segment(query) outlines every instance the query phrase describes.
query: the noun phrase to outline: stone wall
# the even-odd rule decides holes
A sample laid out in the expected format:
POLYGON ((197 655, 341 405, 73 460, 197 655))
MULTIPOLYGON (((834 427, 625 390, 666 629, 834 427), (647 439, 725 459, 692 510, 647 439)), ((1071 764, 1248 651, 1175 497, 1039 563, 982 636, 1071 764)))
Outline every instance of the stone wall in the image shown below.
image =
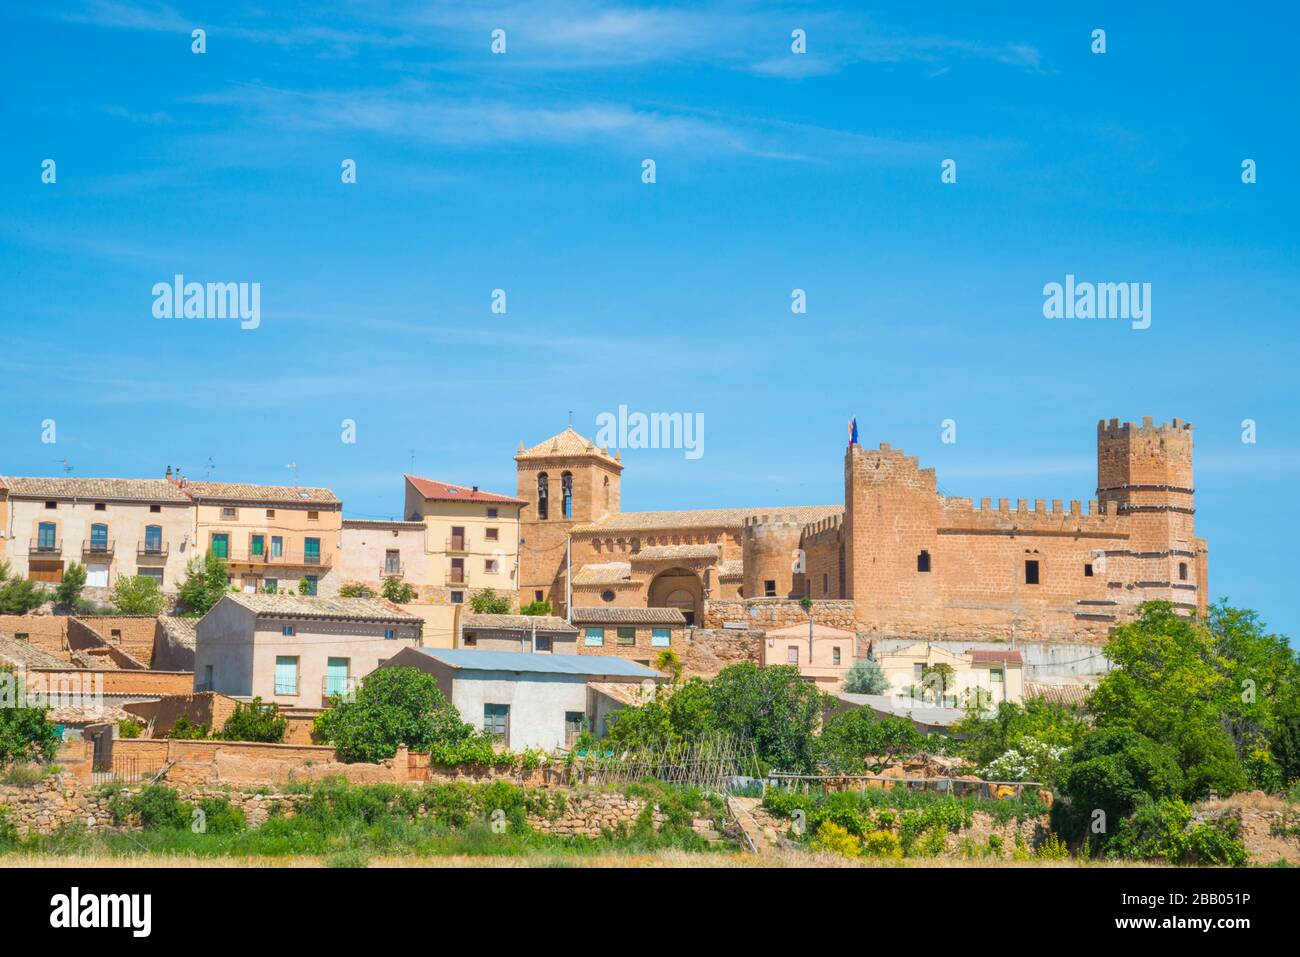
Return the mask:
MULTIPOLYGON (((711 599, 706 601, 704 615, 706 628, 721 628, 727 624, 745 624, 751 629, 779 628, 797 624, 806 624, 808 616, 798 599, 780 598, 746 598, 742 599, 711 599)), ((855 606, 852 601, 837 599, 830 600, 814 599, 813 615, 817 623, 849 631, 856 630, 854 615, 855 606)))
POLYGON ((686 630, 683 641, 684 651, 681 655, 686 676, 708 677, 716 674, 727 666, 743 662, 759 663, 762 632, 731 629, 694 628, 686 630))

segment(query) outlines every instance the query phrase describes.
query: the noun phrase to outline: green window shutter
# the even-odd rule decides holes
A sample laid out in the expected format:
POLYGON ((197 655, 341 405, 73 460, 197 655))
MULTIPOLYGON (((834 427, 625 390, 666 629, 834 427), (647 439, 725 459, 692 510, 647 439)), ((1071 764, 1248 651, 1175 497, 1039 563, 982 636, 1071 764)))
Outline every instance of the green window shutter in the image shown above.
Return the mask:
POLYGON ((629 627, 619 627, 617 630, 617 641, 620 646, 635 646, 635 628, 629 627))

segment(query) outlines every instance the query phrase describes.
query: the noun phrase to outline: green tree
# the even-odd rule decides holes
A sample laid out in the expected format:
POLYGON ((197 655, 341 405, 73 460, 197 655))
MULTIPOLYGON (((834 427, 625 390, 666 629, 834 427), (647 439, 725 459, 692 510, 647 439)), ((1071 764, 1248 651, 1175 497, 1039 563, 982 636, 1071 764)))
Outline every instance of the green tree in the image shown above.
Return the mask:
POLYGON ((0 665, 0 767, 17 762, 51 761, 57 752, 61 739, 57 727, 47 719, 47 708, 28 706, 25 688, 20 675, 11 665, 0 665))
POLYGON ((864 658, 855 661, 845 673, 844 682, 844 691, 854 694, 875 695, 885 694, 889 688, 889 682, 878 661, 864 658))
POLYGON ((1008 752, 1020 750, 1023 740, 1032 739, 1031 749, 1039 745, 1069 749, 1078 744, 1090 729, 1082 714, 1074 709, 1031 699, 1022 705, 1002 701, 992 713, 972 713, 952 727, 952 732, 960 754, 979 767, 988 767, 1008 752))
POLYGON ((401 744, 415 751, 449 750, 471 742, 482 734, 461 719, 458 711, 442 694, 434 677, 413 668, 394 667, 378 669, 365 676, 352 702, 337 697, 331 700, 331 707, 315 718, 314 731, 317 738, 333 744, 340 759, 345 762, 375 762, 392 758, 401 744))
POLYGON ((111 596, 111 601, 120 614, 157 616, 161 614, 166 606, 166 599, 156 579, 148 576, 119 576, 115 583, 111 596))
POLYGON ((898 717, 877 718, 870 708, 861 707, 839 712, 827 720, 818 739, 818 756, 831 772, 849 774, 878 773, 895 757, 914 754, 927 748, 927 737, 916 730, 911 720, 898 717))
POLYGON ((361 598, 370 598, 374 596, 374 591, 368 586, 362 583, 356 582, 347 582, 340 586, 338 593, 340 597, 361 598))
POLYGON ((273 703, 264 706, 260 697, 254 697, 250 703, 237 702, 234 710, 216 737, 225 740, 271 743, 282 743, 287 733, 287 720, 280 712, 279 706, 273 703))
POLYGON ((555 614, 549 601, 541 600, 536 600, 521 606, 520 610, 520 614, 528 616, 547 616, 555 614))
POLYGON ((661 672, 670 673, 673 684, 677 684, 681 679, 683 667, 680 656, 673 649, 669 648, 661 651, 655 659, 655 669, 661 672))
POLYGON ((186 577, 178 589, 178 602, 187 617, 202 617, 228 592, 230 584, 225 562, 209 549, 202 558, 196 557, 188 563, 186 577))
POLYGON ((385 579, 381 592, 384 598, 391 602, 402 604, 410 603, 415 598, 415 590, 399 578, 395 577, 390 577, 385 579))
POLYGON ((472 611, 476 614, 508 614, 511 609, 511 600, 506 596, 497 594, 494 589, 489 587, 483 589, 471 597, 470 604, 472 611))
POLYGON ((50 600, 50 594, 45 588, 33 581, 17 578, 8 578, 0 583, 0 613, 11 615, 26 615, 39 608, 50 600))
POLYGON ((70 563, 63 572, 61 580, 54 589, 54 598, 56 603, 73 608, 77 605, 87 580, 87 575, 85 566, 75 561, 70 563))

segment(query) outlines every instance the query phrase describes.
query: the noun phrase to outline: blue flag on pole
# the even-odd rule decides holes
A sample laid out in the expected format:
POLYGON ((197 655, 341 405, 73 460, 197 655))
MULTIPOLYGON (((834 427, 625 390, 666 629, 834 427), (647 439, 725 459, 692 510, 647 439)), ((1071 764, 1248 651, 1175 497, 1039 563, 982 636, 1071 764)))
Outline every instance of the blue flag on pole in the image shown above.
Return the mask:
POLYGON ((850 422, 848 427, 849 433, 849 444, 850 446, 858 444, 859 438, 858 428, 857 424, 856 417, 853 417, 850 422))

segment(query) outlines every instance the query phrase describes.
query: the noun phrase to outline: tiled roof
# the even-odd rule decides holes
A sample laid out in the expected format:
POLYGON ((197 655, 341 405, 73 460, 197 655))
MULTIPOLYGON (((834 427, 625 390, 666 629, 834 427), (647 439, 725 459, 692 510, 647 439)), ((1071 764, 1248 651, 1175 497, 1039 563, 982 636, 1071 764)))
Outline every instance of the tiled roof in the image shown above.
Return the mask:
POLYGON ((304 596, 285 594, 263 594, 229 593, 227 599, 252 611, 258 616, 342 619, 407 623, 423 622, 420 617, 412 615, 381 599, 366 598, 304 596))
POLYGON ((629 562, 610 562, 604 563, 585 564, 574 574, 573 585, 600 585, 619 584, 629 582, 631 566, 629 562))
POLYGON ((971 659, 972 663, 994 663, 1005 662, 1013 664, 1023 664, 1021 653, 1017 650, 977 649, 972 649, 967 652, 971 659))
POLYGON ((572 611, 572 618, 575 624, 640 624, 663 625, 685 625, 685 619, 681 611, 675 608, 655 607, 651 608, 601 607, 574 607, 572 611))
POLYGON ((527 504, 526 500, 473 488, 438 481, 407 474, 405 478, 425 499, 437 501, 466 501, 523 505, 527 504))
POLYGON ((341 505, 340 500, 328 488, 261 485, 253 484, 183 480, 181 487, 191 498, 198 500, 236 502, 333 505, 341 505))
POLYGON ((462 630, 519 630, 530 631, 534 626, 539 630, 558 633, 576 633, 577 629, 558 616, 539 616, 496 614, 466 614, 462 619, 462 630))
POLYGON ((426 527, 422 521, 376 520, 354 519, 344 518, 341 525, 345 529, 351 528, 362 529, 372 528, 377 529, 389 529, 422 530, 426 527))
POLYGON ((665 675, 620 657, 607 655, 582 655, 541 653, 484 651, 469 649, 439 649, 422 647, 409 649, 409 652, 423 654, 459 670, 477 670, 509 672, 566 674, 581 676, 614 676, 640 679, 665 680, 665 675))
POLYGON ((68 667, 68 661, 26 641, 0 634, 0 662, 6 662, 31 668, 52 668, 63 669, 68 667))
POLYGON ((190 504, 190 499, 172 483, 164 479, 147 479, 44 477, 16 477, 6 476, 0 479, 12 497, 23 497, 61 499, 73 498, 89 500, 134 502, 190 504))
POLYGON ((766 515, 793 515, 798 522, 810 523, 843 513, 843 506, 796 506, 761 508, 744 508, 615 513, 595 522, 574 526, 574 534, 622 531, 648 531, 678 529, 716 528, 740 528, 747 517, 766 515))
POLYGON ((632 556, 632 561, 646 561, 702 559, 715 559, 720 558, 721 546, 717 544, 698 544, 686 545, 674 545, 650 546, 642 548, 632 556))
POLYGON ((523 460, 587 456, 595 456, 621 469, 623 465, 610 455, 607 450, 599 448, 590 440, 580 435, 570 426, 560 433, 530 448, 525 449, 521 446, 515 457, 516 462, 523 460))
POLYGON ((731 559, 719 563, 718 568, 719 579, 735 578, 739 578, 743 576, 743 559, 731 559))
POLYGON ((1084 704, 1092 689, 1089 685, 1075 682, 1049 683, 1026 681, 1023 696, 1027 700, 1040 700, 1048 704, 1056 704, 1068 706, 1078 706, 1084 704))
POLYGON ((196 632, 198 619, 175 616, 159 616, 158 621, 169 636, 180 645, 191 648, 195 647, 196 641, 196 632))

